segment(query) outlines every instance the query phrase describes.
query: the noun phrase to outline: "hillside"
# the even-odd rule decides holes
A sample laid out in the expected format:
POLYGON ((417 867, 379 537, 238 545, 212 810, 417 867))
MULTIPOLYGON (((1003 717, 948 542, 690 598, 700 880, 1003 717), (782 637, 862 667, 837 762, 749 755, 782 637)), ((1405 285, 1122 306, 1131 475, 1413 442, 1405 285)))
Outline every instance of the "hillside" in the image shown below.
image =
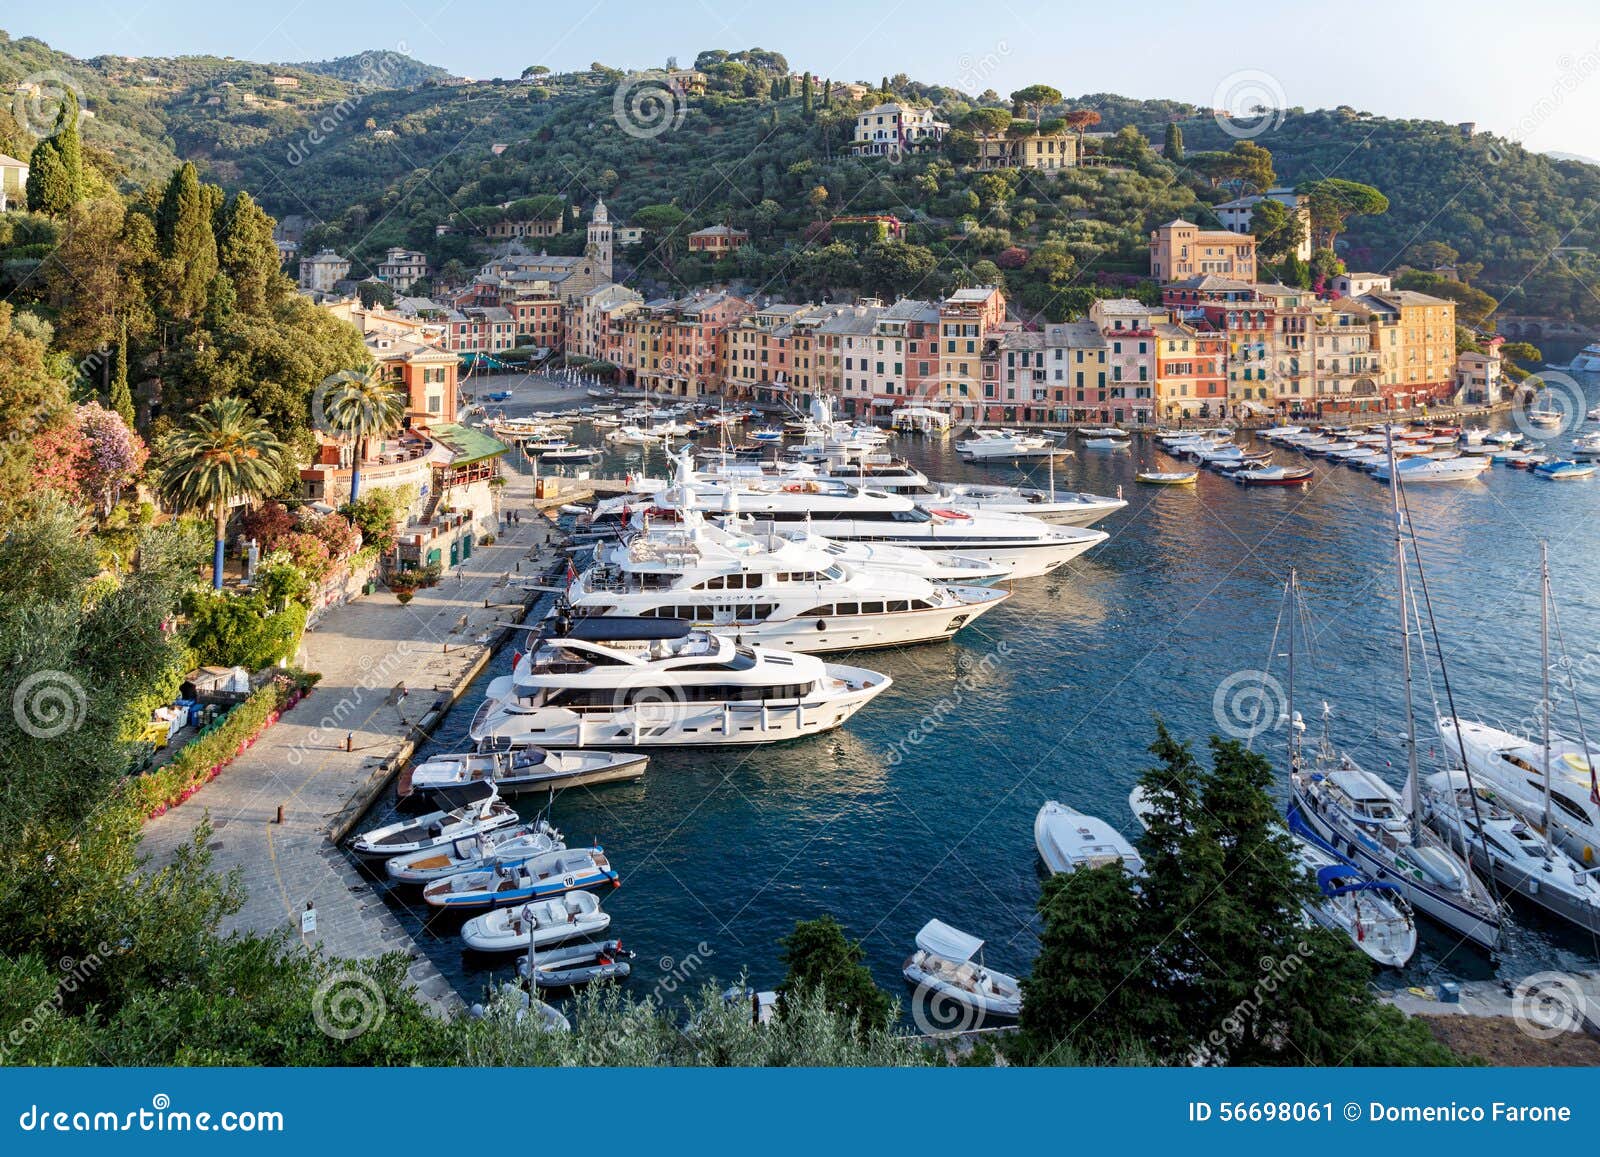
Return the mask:
MULTIPOLYGON (((1144 270, 1144 235, 1151 226, 1180 213, 1213 224, 1206 206, 1233 194, 1194 171, 1194 154, 1235 144, 1211 119, 1187 104, 1098 93, 1066 101, 1063 109, 1095 109, 1103 131, 1130 128, 1157 143, 1169 121, 1181 125, 1189 163, 1172 167, 1132 134, 1105 142, 1100 166, 1049 177, 970 171, 944 156, 889 161, 851 159, 847 149, 853 105, 817 90, 812 120, 776 55, 702 53, 714 91, 665 106, 663 123, 624 124, 639 80, 609 69, 509 80, 443 83, 449 74, 395 53, 375 52, 328 62, 269 66, 216 58, 73 60, 32 39, 0 38, 0 86, 33 73, 59 72, 80 88, 94 117, 84 128, 89 145, 108 150, 131 181, 146 182, 182 156, 227 186, 249 188, 270 212, 324 222, 306 238, 368 261, 390 244, 424 249, 436 265, 476 263, 488 248, 464 211, 554 194, 585 210, 603 195, 618 218, 657 226, 644 249, 625 256, 662 287, 733 277, 767 293, 933 291, 1001 275, 1025 307, 1054 317, 1075 312, 1091 287, 1122 286, 1144 270), (892 212, 911 223, 912 248, 863 255, 848 247, 812 245, 820 220, 862 212, 892 212), (754 245, 716 268, 686 256, 680 239, 686 230, 725 221, 751 229, 754 245)), ((1268 149, 1280 184, 1334 176, 1375 186, 1390 199, 1387 214, 1351 219, 1338 247, 1349 267, 1385 269, 1419 260, 1419 243, 1447 244, 1508 312, 1600 322, 1600 302, 1583 287, 1600 275, 1600 222, 1588 214, 1600 191, 1600 167, 1534 153, 1485 133, 1465 139, 1454 124, 1381 118, 1345 108, 1328 111, 1291 110, 1254 142, 1268 149)), ((936 101, 952 122, 973 107, 962 94, 895 76, 895 93, 936 101)), ((581 245, 580 232, 550 240, 553 252, 581 245)))

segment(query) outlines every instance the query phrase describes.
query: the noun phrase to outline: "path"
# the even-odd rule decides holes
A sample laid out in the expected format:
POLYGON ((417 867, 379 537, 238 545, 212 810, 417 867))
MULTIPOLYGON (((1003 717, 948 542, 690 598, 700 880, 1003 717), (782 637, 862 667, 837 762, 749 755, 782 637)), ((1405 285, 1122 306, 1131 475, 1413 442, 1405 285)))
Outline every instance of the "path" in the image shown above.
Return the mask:
POLYGON ((423 737, 416 724, 447 706, 488 659, 494 624, 521 618, 523 595, 512 580, 535 575, 551 557, 549 523, 532 511, 524 486, 507 487, 502 497, 525 521, 505 527, 495 545, 476 549, 459 582, 453 571, 406 606, 383 592, 331 609, 303 641, 301 664, 322 676, 315 690, 192 800, 145 825, 142 849, 158 865, 168 862, 206 812, 214 825, 211 853, 217 871, 240 868, 247 895, 244 905, 221 929, 268 934, 285 929, 339 957, 370 957, 398 950, 413 955, 411 977, 420 995, 438 1009, 453 1007, 459 999, 336 845, 387 782, 390 768, 423 737), (301 934, 301 917, 309 901, 316 908, 315 931, 301 934), (276 823, 278 807, 284 807, 284 823, 276 823))

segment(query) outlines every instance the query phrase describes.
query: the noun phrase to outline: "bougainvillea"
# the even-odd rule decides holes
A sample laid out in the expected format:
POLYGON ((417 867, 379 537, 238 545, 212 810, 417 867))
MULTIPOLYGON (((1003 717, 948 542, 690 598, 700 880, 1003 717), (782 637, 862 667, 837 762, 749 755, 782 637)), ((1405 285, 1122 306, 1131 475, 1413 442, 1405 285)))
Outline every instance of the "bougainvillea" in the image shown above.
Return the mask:
POLYGON ((275 549, 280 538, 295 529, 295 519, 281 503, 269 500, 256 505, 241 516, 239 522, 241 533, 248 539, 254 539, 264 553, 275 549))
POLYGON ((339 513, 330 513, 320 516, 310 512, 302 512, 298 529, 317 538, 327 549, 330 558, 337 560, 346 559, 361 547, 362 534, 352 525, 349 519, 339 513))
POLYGON ((148 450, 139 435, 128 428, 122 416, 93 402, 76 407, 76 422, 86 445, 86 453, 80 480, 84 495, 96 503, 103 514, 108 514, 119 498, 123 488, 132 482, 143 468, 148 457, 148 450))

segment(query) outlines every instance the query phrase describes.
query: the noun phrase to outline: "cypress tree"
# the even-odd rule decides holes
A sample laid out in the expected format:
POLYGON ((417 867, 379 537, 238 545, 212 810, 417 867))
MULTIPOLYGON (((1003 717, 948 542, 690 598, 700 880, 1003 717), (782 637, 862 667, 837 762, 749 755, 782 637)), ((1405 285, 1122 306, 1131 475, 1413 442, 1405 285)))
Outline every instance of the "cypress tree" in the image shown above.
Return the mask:
POLYGON ((1184 157, 1182 130, 1176 123, 1169 123, 1166 128, 1163 153, 1168 162, 1182 165, 1184 157))
POLYGON ((825 79, 823 83, 822 104, 824 108, 831 107, 831 97, 832 93, 831 84, 831 79, 825 79))
POLYGON ((120 415, 130 430, 135 429, 136 413, 128 381, 128 343, 126 322, 122 321, 119 328, 119 337, 115 349, 109 395, 109 407, 120 415))
POLYGON ((163 304, 169 314, 181 318, 196 318, 206 309, 209 287, 218 270, 217 247, 212 225, 211 196, 203 190, 193 163, 185 162, 169 179, 157 210, 157 237, 162 266, 163 304))
POLYGON ((29 175, 26 188, 27 203, 30 211, 52 215, 63 215, 81 198, 83 180, 81 143, 78 131, 79 108, 75 95, 68 89, 58 112, 53 133, 34 147, 29 159, 29 175))
POLYGON ((273 222, 246 191, 241 191, 230 200, 222 214, 222 224, 218 236, 218 258, 221 269, 232 281, 238 309, 246 314, 261 315, 282 294, 281 259, 272 235, 273 222))
POLYGON ((886 74, 882 79, 880 90, 883 94, 892 95, 892 91, 890 87, 889 79, 886 74))
POLYGON ((815 112, 812 75, 808 71, 803 74, 802 81, 802 113, 805 120, 809 121, 814 118, 815 112))

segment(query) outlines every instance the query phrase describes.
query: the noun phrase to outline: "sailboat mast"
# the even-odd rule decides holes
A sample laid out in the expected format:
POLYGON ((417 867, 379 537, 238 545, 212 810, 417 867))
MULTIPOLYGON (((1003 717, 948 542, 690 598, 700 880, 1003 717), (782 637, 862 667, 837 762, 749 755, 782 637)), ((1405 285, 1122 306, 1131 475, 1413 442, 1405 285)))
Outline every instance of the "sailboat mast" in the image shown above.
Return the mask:
POLYGON ((1289 620, 1287 708, 1288 754, 1289 770, 1292 777, 1298 770, 1298 738, 1295 722, 1294 698, 1295 682, 1295 629, 1298 616, 1298 600, 1297 571, 1292 567, 1289 576, 1289 620))
POLYGON ((1550 720, 1551 706, 1549 678, 1550 663, 1549 650, 1549 609, 1551 597, 1548 561, 1548 546, 1546 541, 1541 541, 1541 618, 1542 726, 1544 807, 1543 823, 1545 842, 1548 850, 1551 843, 1551 780, 1550 776, 1551 736, 1550 720))
POLYGON ((1404 523, 1399 500, 1399 484, 1393 432, 1392 428, 1385 432, 1391 500, 1395 529, 1395 550, 1402 647, 1402 665, 1404 696, 1404 709, 1407 731, 1408 769, 1407 784, 1412 804, 1412 838, 1420 842, 1423 825, 1422 802, 1419 784, 1416 729, 1413 707, 1413 684, 1411 654, 1408 586, 1404 537, 1404 523))

